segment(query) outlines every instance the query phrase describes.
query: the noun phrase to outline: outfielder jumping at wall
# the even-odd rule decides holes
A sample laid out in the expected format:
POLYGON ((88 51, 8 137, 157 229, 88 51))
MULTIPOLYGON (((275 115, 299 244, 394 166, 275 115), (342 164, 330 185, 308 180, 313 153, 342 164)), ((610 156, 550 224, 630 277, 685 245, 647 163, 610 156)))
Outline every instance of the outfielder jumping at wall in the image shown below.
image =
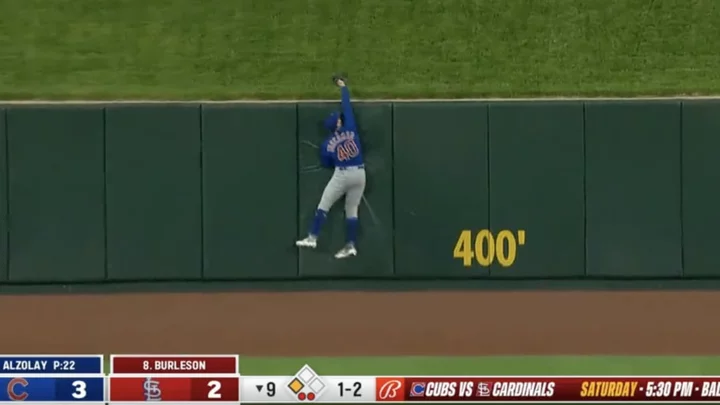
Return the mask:
POLYGON ((334 77, 333 81, 341 90, 341 112, 333 112, 325 120, 324 125, 331 132, 320 148, 320 156, 322 165, 326 167, 334 167, 334 173, 324 190, 307 237, 296 242, 297 247, 304 247, 315 248, 321 228, 327 217, 328 212, 334 203, 344 195, 345 199, 346 245, 335 254, 335 258, 341 259, 357 255, 358 209, 365 189, 366 177, 360 140, 350 99, 350 94, 344 79, 340 77, 334 77))

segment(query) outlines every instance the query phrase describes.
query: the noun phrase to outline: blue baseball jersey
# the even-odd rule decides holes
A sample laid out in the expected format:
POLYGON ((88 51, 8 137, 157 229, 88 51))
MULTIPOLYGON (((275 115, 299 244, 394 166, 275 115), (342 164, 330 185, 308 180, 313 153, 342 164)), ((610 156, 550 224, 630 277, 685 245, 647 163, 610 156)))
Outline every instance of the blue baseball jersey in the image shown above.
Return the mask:
POLYGON ((331 129, 332 133, 326 138, 321 147, 321 159, 324 166, 329 167, 346 167, 363 165, 363 157, 360 139, 350 99, 350 94, 347 87, 341 87, 341 108, 343 116, 343 125, 338 129, 331 129))

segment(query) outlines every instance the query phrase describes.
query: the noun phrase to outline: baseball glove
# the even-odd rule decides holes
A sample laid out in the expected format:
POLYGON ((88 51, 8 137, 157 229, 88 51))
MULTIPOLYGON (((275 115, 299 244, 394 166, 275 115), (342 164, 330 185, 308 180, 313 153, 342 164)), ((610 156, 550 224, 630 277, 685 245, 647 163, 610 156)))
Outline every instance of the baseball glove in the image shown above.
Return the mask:
POLYGON ((346 83, 347 83, 347 79, 345 74, 341 73, 337 73, 332 76, 332 80, 333 84, 337 85, 338 80, 342 80, 346 83))

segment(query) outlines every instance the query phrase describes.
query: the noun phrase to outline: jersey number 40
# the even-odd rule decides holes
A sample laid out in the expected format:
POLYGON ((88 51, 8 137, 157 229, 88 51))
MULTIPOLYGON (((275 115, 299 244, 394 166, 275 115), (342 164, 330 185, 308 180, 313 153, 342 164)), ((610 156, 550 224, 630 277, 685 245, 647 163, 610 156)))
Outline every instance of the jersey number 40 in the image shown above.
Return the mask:
POLYGON ((359 153, 359 149, 357 145, 354 140, 347 140, 337 147, 336 151, 338 160, 342 162, 342 161, 346 161, 357 157, 359 153))

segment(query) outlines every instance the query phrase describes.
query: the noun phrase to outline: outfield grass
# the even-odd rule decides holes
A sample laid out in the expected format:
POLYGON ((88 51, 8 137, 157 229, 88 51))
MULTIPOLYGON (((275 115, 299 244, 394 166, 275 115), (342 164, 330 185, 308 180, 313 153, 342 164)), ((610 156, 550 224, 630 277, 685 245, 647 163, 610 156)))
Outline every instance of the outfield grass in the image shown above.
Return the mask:
POLYGON ((240 356, 241 374, 254 375, 293 375, 306 363, 320 374, 329 375, 720 375, 720 357, 681 357, 665 356, 643 357, 617 356, 524 356, 480 357, 361 357, 339 358, 316 357, 302 358, 261 358, 240 356))
MULTIPOLYGON (((240 356, 240 373, 247 375, 292 375, 307 363, 318 373, 326 375, 531 375, 720 375, 720 357, 703 356, 512 356, 458 357, 424 357, 420 356, 388 357, 256 357, 240 356)), ((109 356, 105 362, 106 372, 109 372, 109 356)))
POLYGON ((709 94, 720 93, 720 1, 716 0, 461 0, 287 0, 283 1, 251 0, 0 0, 3 15, 0 21, 0 98, 137 98, 160 99, 303 98, 336 97, 328 78, 334 70, 348 71, 358 97, 462 97, 477 96, 709 94))

